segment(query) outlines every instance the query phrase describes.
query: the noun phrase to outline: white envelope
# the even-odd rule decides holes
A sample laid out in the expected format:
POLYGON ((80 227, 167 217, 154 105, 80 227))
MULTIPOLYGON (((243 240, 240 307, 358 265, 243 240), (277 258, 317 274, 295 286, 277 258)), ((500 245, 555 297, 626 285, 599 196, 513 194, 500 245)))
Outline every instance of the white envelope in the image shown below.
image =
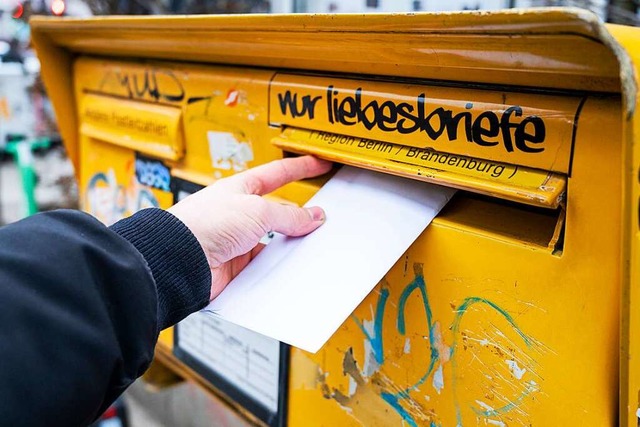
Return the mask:
POLYGON ((340 326, 423 231, 454 194, 456 190, 431 184, 350 167, 343 167, 305 206, 320 206, 326 211, 326 223, 307 237, 291 238, 277 234, 271 242, 227 287, 206 309, 228 321, 310 352, 317 352, 340 326))

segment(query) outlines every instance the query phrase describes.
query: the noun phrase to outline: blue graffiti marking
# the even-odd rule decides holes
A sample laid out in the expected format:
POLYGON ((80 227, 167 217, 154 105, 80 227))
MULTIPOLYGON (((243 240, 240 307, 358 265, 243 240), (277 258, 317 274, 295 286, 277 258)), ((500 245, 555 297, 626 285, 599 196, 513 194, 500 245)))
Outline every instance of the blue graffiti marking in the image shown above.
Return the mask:
POLYGON ((381 396, 389 405, 393 407, 400 416, 412 427, 417 427, 417 423, 409 413, 403 408, 399 402, 397 394, 393 394, 386 392, 382 392, 381 396))
MULTIPOLYGON (((437 325, 434 321, 421 264, 416 263, 414 267, 415 277, 402 291, 398 301, 397 330, 402 335, 406 335, 406 321, 405 314, 407 301, 415 291, 419 292, 424 310, 429 336, 430 359, 425 373, 416 383, 399 392, 391 393, 383 390, 380 394, 383 400, 388 404, 401 416, 404 421, 412 427, 417 427, 417 421, 401 403, 406 399, 411 399, 410 393, 415 390, 421 385, 433 374, 436 364, 440 361, 449 359, 452 367, 453 380, 452 389, 458 427, 462 427, 462 415, 457 394, 457 368, 456 353, 461 320, 470 307, 477 304, 484 305, 497 313, 507 321, 528 347, 532 347, 536 343, 520 329, 510 314, 492 301, 478 297, 467 297, 455 310, 455 316, 450 328, 453 336, 453 341, 448 355, 443 355, 439 353, 435 329, 437 325)), ((383 324, 386 306, 390 295, 387 285, 383 284, 378 296, 373 322, 373 329, 369 331, 362 321, 352 315, 352 318, 364 335, 366 340, 370 343, 376 362, 381 366, 384 362, 383 324)), ((487 418, 499 416, 517 408, 529 394, 536 390, 536 386, 531 386, 519 396, 505 406, 495 409, 482 410, 469 406, 477 415, 487 418)), ((435 421, 430 421, 430 427, 440 427, 435 421)))
MULTIPOLYGON (((455 310, 456 314, 453 322, 451 328, 453 335, 453 340, 451 348, 451 365, 454 379, 453 384, 453 394, 455 402, 456 414, 458 421, 458 425, 462 426, 461 417, 462 419, 461 410, 458 401, 456 376, 457 378, 457 362, 454 356, 458 345, 458 335, 460 323, 464 315, 472 305, 479 304, 485 305, 492 309, 503 317, 513 328, 527 346, 532 347, 533 343, 532 339, 522 332, 510 314, 491 301, 480 297, 468 297, 455 310)), ((483 411, 471 406, 471 409, 479 415, 486 417, 494 417, 510 411, 516 408, 533 389, 525 391, 513 401, 502 407, 483 411)))
POLYGON ((415 277, 413 281, 405 287, 399 298, 399 303, 397 324, 397 328, 400 334, 406 335, 405 312, 405 306, 409 296, 417 289, 420 291, 425 312, 429 334, 430 361, 426 372, 414 385, 398 393, 400 397, 407 398, 410 392, 416 389, 426 381, 433 371, 436 363, 440 357, 437 347, 434 342, 435 336, 433 332, 434 325, 426 285, 422 271, 422 265, 417 263, 414 267, 415 277))
POLYGON ((532 388, 533 389, 526 390, 513 401, 504 406, 500 408, 495 409, 481 410, 471 407, 474 412, 478 415, 488 418, 493 417, 498 417, 518 407, 526 397, 530 395, 532 391, 536 390, 532 388))
POLYGON ((85 194, 86 207, 88 211, 102 221, 110 224, 124 217, 128 213, 132 213, 147 207, 159 207, 159 202, 149 188, 139 184, 139 181, 127 188, 117 182, 114 172, 111 169, 108 173, 98 172, 93 175, 89 180, 85 194))
POLYGON ((374 320, 373 336, 369 334, 362 322, 353 315, 353 319, 364 334, 367 340, 370 342, 375 359, 378 364, 382 364, 384 361, 384 357, 382 333, 384 314, 387 300, 389 296, 389 289, 383 286, 380 292, 376 307, 376 314, 374 320))
MULTIPOLYGON (((532 346, 532 340, 525 334, 521 330, 517 325, 515 321, 510 314, 491 301, 480 297, 468 297, 463 302, 455 311, 456 313, 452 327, 454 334, 458 332, 460 322, 463 316, 467 311, 469 307, 475 304, 484 304, 493 309, 505 318, 523 340, 528 347, 532 346)), ((455 337, 452 346, 452 353, 454 352, 457 344, 457 340, 455 337)))
POLYGON ((159 161, 145 158, 138 156, 135 161, 135 173, 137 178, 140 183, 149 187, 156 188, 160 190, 169 192, 170 188, 171 178, 169 168, 159 161))

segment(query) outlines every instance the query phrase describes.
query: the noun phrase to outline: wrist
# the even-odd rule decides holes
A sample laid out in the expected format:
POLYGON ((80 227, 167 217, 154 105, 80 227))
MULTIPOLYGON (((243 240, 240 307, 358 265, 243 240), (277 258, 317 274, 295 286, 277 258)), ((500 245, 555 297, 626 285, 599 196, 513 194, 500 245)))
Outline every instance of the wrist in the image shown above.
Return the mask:
POLYGON ((119 221, 110 227, 115 232, 129 241, 144 257, 155 281, 158 300, 158 328, 161 330, 178 322, 190 314, 204 307, 209 301, 211 285, 211 272, 203 248, 188 227, 171 213, 160 209, 145 209, 124 220, 119 221))

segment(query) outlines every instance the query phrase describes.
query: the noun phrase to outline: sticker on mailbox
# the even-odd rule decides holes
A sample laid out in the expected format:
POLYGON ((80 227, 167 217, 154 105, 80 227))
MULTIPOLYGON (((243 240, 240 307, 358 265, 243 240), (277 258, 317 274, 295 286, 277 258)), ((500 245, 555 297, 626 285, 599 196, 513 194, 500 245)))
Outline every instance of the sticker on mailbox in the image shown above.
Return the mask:
POLYGON ((135 161, 135 174, 138 181, 143 185, 163 191, 169 192, 171 189, 171 178, 169 168, 160 161, 137 154, 135 161))
POLYGON ((239 141, 233 133, 216 131, 207 131, 207 137, 212 165, 215 169, 230 170, 237 172, 245 170, 249 167, 247 163, 253 160, 253 151, 249 143, 239 141))

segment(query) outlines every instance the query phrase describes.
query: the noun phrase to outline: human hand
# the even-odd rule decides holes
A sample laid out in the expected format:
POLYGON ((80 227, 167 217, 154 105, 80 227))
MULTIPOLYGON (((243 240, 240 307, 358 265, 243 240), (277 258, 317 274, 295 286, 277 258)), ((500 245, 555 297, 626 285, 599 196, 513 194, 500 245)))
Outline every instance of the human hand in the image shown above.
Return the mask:
POLYGON ((320 207, 302 208, 266 200, 261 196, 267 194, 288 183, 301 179, 317 176, 329 171, 332 163, 309 156, 305 156, 275 161, 249 170, 231 177, 222 179, 179 202, 168 210, 188 227, 200 243, 208 260, 212 275, 211 299, 215 298, 261 249, 258 244, 261 238, 271 230, 290 236, 301 236, 312 232, 324 222, 324 212, 320 207))

